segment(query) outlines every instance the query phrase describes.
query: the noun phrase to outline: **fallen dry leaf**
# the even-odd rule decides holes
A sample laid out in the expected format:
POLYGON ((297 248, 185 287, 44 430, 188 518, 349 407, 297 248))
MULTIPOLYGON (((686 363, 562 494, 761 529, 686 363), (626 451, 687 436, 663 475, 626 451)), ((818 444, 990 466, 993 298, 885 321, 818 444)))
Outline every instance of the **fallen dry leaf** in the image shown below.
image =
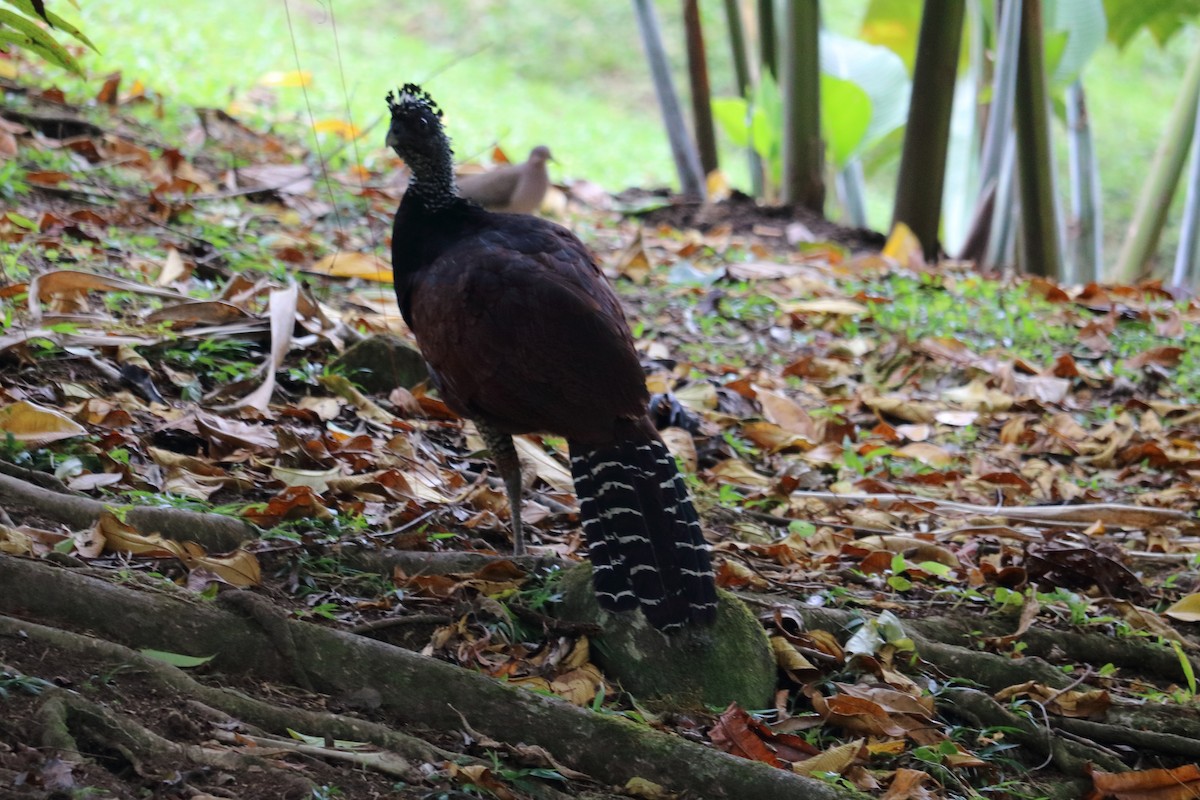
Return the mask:
POLYGON ((53 442, 84 435, 88 431, 60 411, 23 400, 0 408, 0 435, 8 436, 31 447, 41 447, 53 442))

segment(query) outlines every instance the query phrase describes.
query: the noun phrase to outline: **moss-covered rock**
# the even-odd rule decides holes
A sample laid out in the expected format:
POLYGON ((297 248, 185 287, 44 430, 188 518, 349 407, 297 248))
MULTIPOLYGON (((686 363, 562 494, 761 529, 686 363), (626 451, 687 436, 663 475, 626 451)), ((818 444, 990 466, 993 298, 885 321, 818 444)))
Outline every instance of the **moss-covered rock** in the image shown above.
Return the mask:
POLYGON ((353 345, 331 362, 330 367, 370 393, 386 394, 398 386, 410 389, 428 378, 428 369, 420 352, 398 337, 387 335, 373 335, 353 345))
POLYGON ((583 564, 568 571, 561 580, 563 600, 556 613, 566 620, 598 624, 603 632, 593 640, 592 656, 604 672, 651 709, 684 711, 726 706, 733 701, 745 708, 769 708, 776 687, 777 672, 772 650, 761 624, 740 600, 720 589, 717 620, 711 627, 690 627, 679 633, 664 634, 651 626, 640 612, 609 614, 599 608, 593 594, 590 564, 583 564))

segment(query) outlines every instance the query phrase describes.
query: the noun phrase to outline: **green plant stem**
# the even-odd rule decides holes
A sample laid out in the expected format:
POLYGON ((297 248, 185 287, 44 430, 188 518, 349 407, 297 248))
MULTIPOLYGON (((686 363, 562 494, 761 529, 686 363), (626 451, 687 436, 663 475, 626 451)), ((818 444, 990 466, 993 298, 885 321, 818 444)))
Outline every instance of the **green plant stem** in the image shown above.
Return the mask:
POLYGON ((980 174, 981 190, 999 175, 1006 141, 1010 131, 1014 105, 1017 56, 1020 34, 1020 19, 1022 11, 1022 0, 1007 0, 998 11, 1000 15, 994 48, 995 65, 992 85, 992 97, 980 160, 980 174))
POLYGON ((926 258, 933 260, 938 254, 938 231, 959 49, 965 13, 964 0, 947 0, 943 3, 927 0, 923 11, 913 78, 913 87, 898 181, 893 221, 906 223, 922 243, 926 258))
MULTIPOLYGON (((1191 159, 1181 234, 1172 276, 1171 286, 1178 289, 1194 287, 1200 276, 1200 137, 1194 134, 1193 138, 1191 159)), ((1198 105, 1195 129, 1200 131, 1200 103, 1198 105)))
POLYGON ((1025 0, 1021 23, 1021 36, 1017 68, 1015 128, 1017 136, 1018 170, 1022 208, 1024 271, 1037 275, 1062 277, 1062 265, 1059 245, 1049 133, 1049 106, 1044 54, 1042 0, 1025 0))
POLYGON ((1197 49, 1190 60, 1168 122, 1166 132, 1156 151, 1119 255, 1110 277, 1120 283, 1131 283, 1147 273, 1168 214, 1169 208, 1186 159, 1195 124, 1200 88, 1200 49, 1197 49))
POLYGON ((1069 241, 1068 278, 1074 281, 1089 282, 1099 280, 1103 266, 1103 218, 1101 213, 1100 178, 1086 105, 1086 97, 1081 80, 1077 79, 1067 88, 1066 103, 1068 138, 1069 172, 1071 187, 1071 224, 1069 228, 1069 241))
MULTIPOLYGON (((739 0, 725 0, 724 4, 725 8, 728 32, 739 95, 749 103, 752 93, 752 82, 746 45, 745 28, 739 0)), ((752 146, 747 148, 749 161, 752 192, 755 197, 763 197, 763 169, 761 159, 752 146)))
POLYGON ((820 130, 820 84, 819 39, 820 17, 818 0, 784 0, 784 80, 783 199, 785 203, 798 205, 822 214, 825 198, 823 145, 820 130))

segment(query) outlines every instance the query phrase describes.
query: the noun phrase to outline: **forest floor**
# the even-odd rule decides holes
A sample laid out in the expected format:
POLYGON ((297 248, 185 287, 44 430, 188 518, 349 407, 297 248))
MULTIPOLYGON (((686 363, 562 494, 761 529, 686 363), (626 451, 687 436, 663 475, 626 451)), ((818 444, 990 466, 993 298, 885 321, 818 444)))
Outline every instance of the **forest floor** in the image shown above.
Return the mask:
POLYGON ((555 189, 546 210, 586 240, 625 300, 665 438, 688 474, 724 586, 757 615, 779 669, 774 693, 757 708, 652 709, 592 661, 605 648, 592 629, 557 619, 558 577, 582 550, 562 440, 524 436, 531 557, 510 560, 505 498, 473 429, 427 391, 388 282, 389 224, 402 191, 401 166, 380 156, 365 170, 346 141, 328 168, 298 145, 219 113, 168 108, 182 134, 165 139, 162 98, 114 83, 93 99, 3 82, 0 88, 0 728, 0 795, 7 797, 856 797, 1192 797, 1200 795, 1200 706, 1196 705, 1200 470, 1200 307, 1150 285, 1068 287, 1045 280, 982 275, 969 264, 927 264, 902 230, 885 239, 734 201, 696 210, 646 192, 614 198, 583 181, 555 189))

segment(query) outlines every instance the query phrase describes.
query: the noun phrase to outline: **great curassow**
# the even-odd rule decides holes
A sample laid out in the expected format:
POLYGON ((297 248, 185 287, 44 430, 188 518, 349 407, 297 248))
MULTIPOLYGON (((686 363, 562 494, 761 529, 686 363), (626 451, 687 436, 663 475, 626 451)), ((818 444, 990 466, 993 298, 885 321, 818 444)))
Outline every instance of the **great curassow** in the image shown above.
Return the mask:
POLYGON ((598 604, 609 612, 631 611, 640 607, 651 624, 664 631, 715 620, 717 601, 708 548, 682 476, 647 414, 648 395, 644 375, 619 301, 586 247, 566 228, 536 217, 489 212, 457 195, 450 142, 443 129, 440 109, 422 88, 410 83, 386 97, 392 118, 386 141, 409 167, 411 178, 394 220, 392 250, 396 293, 403 318, 415 335, 435 385, 450 408, 475 422, 505 482, 510 505, 515 551, 524 552, 520 514, 521 474, 512 434, 546 432, 566 438, 598 604))

